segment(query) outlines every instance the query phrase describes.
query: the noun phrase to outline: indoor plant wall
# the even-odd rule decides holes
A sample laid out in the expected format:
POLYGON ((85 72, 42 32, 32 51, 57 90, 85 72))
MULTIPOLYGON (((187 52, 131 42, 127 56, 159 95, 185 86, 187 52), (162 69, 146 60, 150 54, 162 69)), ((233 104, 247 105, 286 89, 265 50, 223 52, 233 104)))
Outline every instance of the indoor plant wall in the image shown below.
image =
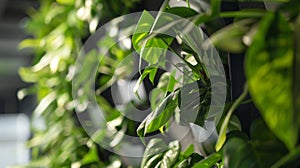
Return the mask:
MULTIPOLYGON (((175 14, 190 20, 198 26, 202 26, 210 36, 211 41, 218 49, 231 53, 245 53, 246 57, 245 63, 246 81, 243 93, 235 100, 227 99, 221 121, 216 127, 218 137, 210 143, 214 148, 199 155, 192 145, 183 152, 178 141, 173 141, 168 145, 160 139, 152 139, 147 145, 141 167, 278 167, 295 167, 299 165, 298 159, 299 155, 298 131, 300 120, 298 114, 299 104, 299 81, 298 77, 299 51, 299 14, 300 4, 297 0, 289 1, 276 1, 276 7, 270 10, 256 9, 222 12, 221 6, 227 3, 217 0, 201 2, 197 9, 193 8, 193 1, 180 2, 186 5, 172 6, 166 0, 160 11, 175 14), (239 121, 233 114, 237 107, 244 103, 249 103, 246 96, 249 91, 251 99, 261 114, 261 119, 253 121, 250 131, 240 128, 239 121), (225 18, 234 19, 233 23, 226 26, 218 23, 225 18), (250 132, 249 136, 243 131, 250 132), (153 150, 160 151, 156 154, 153 150)), ((86 35, 88 28, 91 32, 95 31, 100 17, 98 13, 102 8, 101 2, 84 1, 44 1, 38 14, 33 15, 33 19, 28 28, 35 34, 35 39, 25 40, 20 46, 28 46, 36 48, 37 57, 33 67, 20 69, 20 74, 25 81, 35 83, 34 87, 20 92, 23 93, 36 91, 40 103, 37 107, 33 115, 36 119, 42 115, 45 120, 45 128, 35 131, 34 137, 28 142, 34 155, 32 165, 48 167, 75 166, 97 166, 103 167, 108 165, 112 162, 120 166, 120 162, 117 156, 105 155, 105 151, 90 139, 76 123, 76 119, 73 115, 71 84, 72 75, 69 73, 73 67, 76 54, 80 47, 81 39, 86 35)), ((209 76, 202 65, 201 61, 191 65, 190 56, 196 60, 201 57, 191 46, 195 45, 191 41, 187 46, 179 44, 176 39, 151 32, 150 28, 155 26, 154 20, 159 18, 154 18, 145 11, 141 17, 136 29, 147 24, 149 28, 149 33, 143 34, 136 33, 132 37, 133 48, 128 50, 136 50, 149 65, 140 77, 141 82, 148 75, 154 79, 157 69, 160 65, 153 61, 150 57, 161 57, 153 53, 149 55, 141 52, 146 46, 139 42, 145 42, 147 47, 159 47, 173 52, 184 51, 185 57, 179 52, 178 57, 185 61, 185 66, 190 68, 194 79, 200 88, 210 88, 209 76), (153 44, 150 40, 158 42, 153 44)), ((163 97, 158 97, 153 110, 149 115, 137 128, 137 134, 142 138, 149 133, 157 131, 167 132, 169 120, 174 117, 181 124, 180 117, 184 119, 182 110, 176 111, 177 106, 180 110, 178 92, 188 89, 187 84, 174 87, 177 81, 169 73, 166 85, 153 85, 164 92, 163 97), (163 103, 167 108, 160 108, 163 103)), ((206 89, 199 94, 207 95, 199 105, 203 111, 199 113, 195 124, 202 126, 206 119, 205 113, 210 104, 210 90, 206 89)), ((105 60, 99 65, 109 70, 107 74, 101 73, 98 87, 110 87, 108 82, 115 70, 115 66, 110 67, 111 60, 105 60)), ((117 46, 114 50, 110 50, 110 55, 116 58, 116 64, 123 59, 128 51, 117 46)), ((111 120, 118 118, 120 114, 100 97, 102 105, 106 107, 111 120)), ((163 74, 157 81, 162 80, 163 74)))

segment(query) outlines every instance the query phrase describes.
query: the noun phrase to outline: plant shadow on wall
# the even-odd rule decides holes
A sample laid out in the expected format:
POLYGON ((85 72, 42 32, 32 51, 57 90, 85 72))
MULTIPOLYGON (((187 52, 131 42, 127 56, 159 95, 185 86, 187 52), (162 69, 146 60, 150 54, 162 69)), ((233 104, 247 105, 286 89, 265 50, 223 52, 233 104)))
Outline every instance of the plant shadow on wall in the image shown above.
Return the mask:
MULTIPOLYGON (((32 67, 20 68, 20 75, 24 81, 34 83, 33 87, 20 90, 19 95, 36 94, 39 102, 33 114, 32 123, 33 136, 27 144, 32 150, 32 162, 26 167, 164 167, 197 167, 230 167, 298 167, 300 163, 299 133, 300 119, 298 111, 300 104, 299 90, 300 36, 300 2, 296 0, 287 1, 281 0, 268 1, 267 5, 276 4, 272 9, 255 8, 233 11, 223 11, 220 7, 229 2, 217 0, 204 1, 165 1, 157 14, 143 11, 134 26, 128 25, 129 37, 119 41, 118 34, 111 30, 118 29, 120 21, 111 23, 110 31, 97 43, 97 47, 108 51, 104 54, 91 49, 81 60, 81 69, 76 71, 75 62, 82 44, 82 39, 95 32, 101 15, 109 9, 119 10, 125 6, 128 10, 134 7, 135 1, 103 1, 59 0, 55 1, 45 0, 38 11, 33 11, 27 27, 34 37, 23 41, 19 46, 35 48, 36 56, 32 67), (224 76, 223 66, 229 66, 227 62, 228 53, 245 53, 245 69, 246 81, 242 93, 236 100, 232 100, 228 94, 232 88, 228 76, 224 76), (92 92, 96 94, 97 106, 101 107, 105 122, 95 121, 92 116, 88 116, 100 129, 93 129, 92 134, 85 132, 78 121, 81 112, 87 111, 92 92), (114 87, 120 80, 135 79, 133 90, 136 94, 137 99, 124 102, 112 102, 107 95, 109 89, 114 94, 114 87), (126 135, 135 136, 146 145, 142 159, 119 155, 113 152, 123 148, 126 135), (238 107, 253 101, 261 116, 251 124, 250 130, 244 130, 239 119, 234 113, 238 107), (183 150, 180 139, 166 140, 174 123, 190 128, 195 140, 183 150), (132 104, 145 108, 149 106, 147 113, 138 123, 128 117, 133 111, 132 104), (151 84, 149 101, 139 90, 147 84, 151 84), (234 19, 229 25, 222 24, 222 19, 234 19), (137 75, 132 77, 135 65, 138 65, 137 75), (140 54, 140 59, 134 59, 133 52, 140 54), (72 89, 76 91, 77 97, 73 100, 72 89), (201 30, 205 30, 209 37, 205 38, 201 30), (151 135, 159 133, 163 135, 158 138, 151 135), (209 135, 202 139, 205 133, 209 135), (170 70, 169 65, 175 67, 170 70), (97 67, 94 72, 93 65, 97 67), (94 73, 96 78, 90 76, 94 73), (215 46, 219 51, 214 50, 215 46)), ((236 1, 231 3, 245 3, 236 1)))

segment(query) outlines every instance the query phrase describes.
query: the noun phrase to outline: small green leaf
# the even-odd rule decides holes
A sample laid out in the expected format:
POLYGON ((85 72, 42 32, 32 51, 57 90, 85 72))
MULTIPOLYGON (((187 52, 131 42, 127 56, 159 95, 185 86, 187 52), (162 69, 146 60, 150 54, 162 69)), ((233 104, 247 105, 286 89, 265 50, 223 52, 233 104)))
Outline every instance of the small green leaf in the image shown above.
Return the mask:
POLYGON ((96 145, 93 145, 89 150, 89 152, 88 153, 84 155, 83 159, 80 161, 81 165, 86 165, 91 163, 98 162, 99 160, 98 152, 97 149, 96 145))
POLYGON ((198 14, 199 13, 194 10, 195 9, 184 7, 174 7, 172 8, 168 8, 166 11, 166 12, 177 15, 181 17, 186 18, 191 17, 198 14))
POLYGON ((168 44, 170 44, 172 40, 172 38, 167 38, 163 39, 158 37, 153 37, 149 39, 147 39, 148 35, 152 28, 154 23, 154 19, 149 12, 145 11, 144 10, 135 30, 132 37, 132 41, 134 49, 141 55, 141 57, 151 65, 157 64, 157 63, 162 66, 165 59, 160 57, 165 55, 167 47, 168 49, 168 44))
POLYGON ((222 159, 222 154, 221 152, 217 152, 212 154, 211 155, 204 159, 199 162, 192 167, 193 168, 210 168, 212 167, 222 159))
POLYGON ((176 168, 189 168, 196 164, 200 161, 204 159, 205 158, 197 153, 192 153, 189 157, 180 162, 176 168))

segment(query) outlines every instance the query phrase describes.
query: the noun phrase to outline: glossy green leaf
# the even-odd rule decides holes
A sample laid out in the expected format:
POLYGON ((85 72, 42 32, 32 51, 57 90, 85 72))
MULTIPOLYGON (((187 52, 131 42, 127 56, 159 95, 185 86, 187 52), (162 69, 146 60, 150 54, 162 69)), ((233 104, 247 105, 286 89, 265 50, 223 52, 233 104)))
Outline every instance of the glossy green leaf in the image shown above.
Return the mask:
POLYGON ((138 90, 141 85, 146 77, 147 77, 148 75, 150 80, 153 84, 154 80, 157 70, 157 68, 149 66, 145 68, 139 78, 136 84, 133 89, 133 91, 138 97, 139 98, 140 98, 138 94, 138 90))
POLYGON ((170 118, 173 114, 177 105, 177 94, 175 93, 171 93, 160 103, 158 107, 145 118, 140 125, 137 130, 137 134, 141 137, 142 137, 148 133, 150 133, 158 130, 168 122, 170 118))
POLYGON ((170 142, 168 146, 169 148, 169 150, 165 152, 165 153, 161 161, 161 163, 160 167, 169 168, 171 168, 176 162, 180 152, 181 148, 180 143, 179 145, 179 141, 174 141, 170 142))
POLYGON ((268 13, 261 22, 251 45, 247 52, 246 63, 246 74, 249 86, 249 90, 255 104, 258 108, 262 116, 271 130, 275 133, 276 136, 284 142, 289 149, 292 149, 296 144, 298 137, 297 115, 292 107, 292 69, 293 49, 291 28, 289 23, 281 13, 268 13))
POLYGON ((142 14, 132 37, 132 41, 134 49, 140 54, 142 58, 150 64, 155 64, 160 63, 158 64, 162 65, 161 63, 165 61, 161 57, 161 56, 165 56, 166 50, 168 48, 168 44, 171 42, 170 39, 164 39, 164 40, 158 37, 154 37, 149 39, 146 39, 148 36, 150 32, 154 22, 154 19, 149 12, 145 11, 142 14))
POLYGON ((212 167, 221 160, 222 156, 222 153, 221 152, 217 152, 212 154, 206 158, 202 160, 198 163, 193 166, 192 168, 210 168, 212 167))
POLYGON ((143 158, 141 165, 141 168, 151 168, 156 167, 171 168, 176 162, 180 152, 181 148, 181 147, 178 141, 173 141, 168 144, 170 145, 166 145, 165 142, 160 139, 155 138, 150 140, 145 150, 143 158))

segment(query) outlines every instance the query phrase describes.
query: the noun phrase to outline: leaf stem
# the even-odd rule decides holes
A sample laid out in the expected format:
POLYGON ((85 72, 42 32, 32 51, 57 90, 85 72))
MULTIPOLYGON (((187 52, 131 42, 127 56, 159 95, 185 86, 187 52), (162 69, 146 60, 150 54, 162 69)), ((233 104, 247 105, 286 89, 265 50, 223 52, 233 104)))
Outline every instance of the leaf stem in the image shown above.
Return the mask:
POLYGON ((242 93, 238 98, 233 104, 228 111, 228 112, 222 124, 220 132, 220 135, 217 141, 216 146, 216 151, 219 151, 225 142, 226 138, 226 133, 228 125, 228 124, 233 113, 236 109, 243 101, 246 97, 248 93, 248 87, 247 82, 244 86, 244 89, 242 93))

